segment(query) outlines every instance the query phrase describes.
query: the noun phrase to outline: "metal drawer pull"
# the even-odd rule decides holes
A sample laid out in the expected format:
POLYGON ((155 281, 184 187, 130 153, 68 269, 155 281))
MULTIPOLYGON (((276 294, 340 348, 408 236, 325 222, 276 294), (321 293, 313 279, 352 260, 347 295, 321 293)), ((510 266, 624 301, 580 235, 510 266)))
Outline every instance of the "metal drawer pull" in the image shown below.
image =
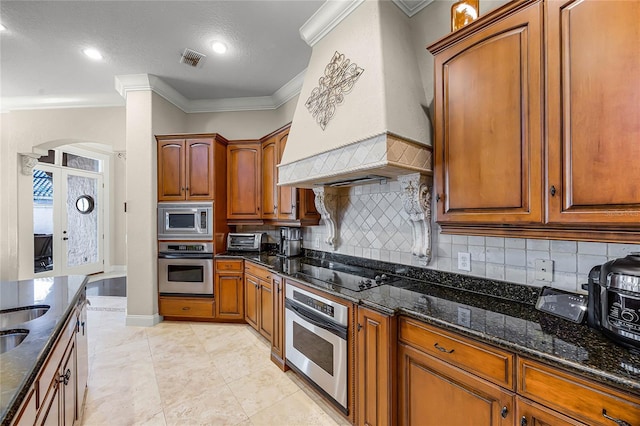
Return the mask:
POLYGON ((434 345, 435 348, 444 353, 448 353, 449 354, 453 353, 455 349, 448 350, 445 348, 441 346, 436 342, 434 345))
POLYGON ((183 312, 184 311, 187 311, 191 309, 190 307, 182 307, 183 312))
POLYGON ((501 411, 501 416, 502 418, 506 418, 508 415, 508 408, 505 406, 504 406, 501 411))
POLYGON ((520 424, 520 426, 527 426, 528 422, 525 416, 524 415, 521 419, 520 424))
POLYGON ((631 424, 623 420, 612 417, 608 415, 607 414, 606 409, 603 408, 602 411, 602 415, 607 419, 612 421, 618 425, 621 426, 631 426, 631 424))

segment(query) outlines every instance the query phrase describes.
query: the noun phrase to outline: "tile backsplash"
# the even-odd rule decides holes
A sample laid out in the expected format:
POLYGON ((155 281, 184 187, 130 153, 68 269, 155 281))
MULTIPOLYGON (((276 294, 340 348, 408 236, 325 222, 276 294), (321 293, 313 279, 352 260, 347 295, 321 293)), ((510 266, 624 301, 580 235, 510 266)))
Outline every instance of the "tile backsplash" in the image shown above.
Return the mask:
MULTIPOLYGON (((581 291, 580 284, 587 282, 587 274, 593 266, 624 256, 632 251, 640 251, 640 245, 492 237, 487 237, 441 234, 439 225, 432 223, 432 259, 427 268, 538 286, 548 285, 571 291, 581 291), (537 259, 553 260, 553 282, 536 281, 535 265, 537 259), (459 271, 457 259, 459 251, 471 254, 471 272, 459 271)), ((303 247, 311 249, 416 266, 423 266, 411 255, 412 231, 402 206, 399 183, 394 180, 386 183, 364 185, 341 189, 337 213, 338 239, 335 251, 325 243, 326 231, 324 225, 304 228, 303 247)))

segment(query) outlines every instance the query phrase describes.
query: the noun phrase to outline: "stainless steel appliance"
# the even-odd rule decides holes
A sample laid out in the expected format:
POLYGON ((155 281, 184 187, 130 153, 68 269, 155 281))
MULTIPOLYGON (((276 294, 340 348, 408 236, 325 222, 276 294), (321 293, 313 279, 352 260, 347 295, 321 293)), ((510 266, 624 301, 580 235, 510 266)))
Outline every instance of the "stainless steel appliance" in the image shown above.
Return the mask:
POLYGON ((623 258, 613 260, 593 268, 589 275, 589 285, 588 322, 590 326, 602 330, 605 335, 620 344, 634 348, 640 348, 640 252, 634 252, 623 258))
POLYGON ((344 264, 327 260, 308 258, 304 258, 298 266, 298 270, 289 274, 312 283, 317 286, 340 292, 343 288, 355 292, 366 290, 371 288, 395 282, 402 278, 385 272, 358 266, 344 264))
POLYGON ((202 203, 184 202, 182 203, 158 203, 158 227, 157 231, 159 240, 212 240, 213 236, 213 203, 202 203))
POLYGON ((285 305, 285 336, 286 346, 285 350, 287 365, 300 374, 306 377, 321 392, 333 401, 339 409, 348 415, 347 390, 347 357, 348 308, 345 306, 287 283, 285 305))
POLYGON ((194 296, 213 296, 213 243, 183 242, 160 242, 158 258, 158 283, 160 295, 177 296, 189 295, 194 296))
POLYGON ((280 231, 279 251, 278 253, 280 256, 289 257, 297 256, 301 254, 302 246, 302 233, 300 228, 282 227, 281 226, 280 231))
POLYGON ((229 233, 227 237, 227 251, 261 251, 265 243, 266 235, 265 233, 229 233))

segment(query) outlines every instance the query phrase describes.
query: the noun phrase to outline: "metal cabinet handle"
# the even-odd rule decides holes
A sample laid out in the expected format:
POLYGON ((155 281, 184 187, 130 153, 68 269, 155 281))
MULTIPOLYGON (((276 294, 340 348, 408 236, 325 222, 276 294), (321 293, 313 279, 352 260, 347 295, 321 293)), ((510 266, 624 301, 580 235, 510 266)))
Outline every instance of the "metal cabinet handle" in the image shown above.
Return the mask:
POLYGON ((436 194, 436 200, 438 203, 441 199, 441 198, 440 194, 436 194))
POLYGON ((448 350, 445 348, 441 346, 436 342, 433 346, 441 352, 450 354, 454 352, 456 350, 454 349, 448 350))
POLYGON ((552 185, 550 189, 550 192, 551 196, 555 196, 556 192, 556 189, 554 185, 552 185))
POLYGON ((615 418, 608 415, 607 416, 606 408, 605 410, 603 407, 602 412, 603 417, 615 423, 619 426, 631 426, 631 424, 621 419, 615 418))
POLYGON ((522 416, 520 423, 520 426, 527 426, 528 422, 525 416, 522 416))
POLYGON ((68 385, 71 375, 71 370, 69 369, 68 368, 64 375, 60 375, 58 381, 59 383, 63 383, 65 386, 68 385))
POLYGON ((504 406, 501 411, 501 416, 502 418, 506 418, 508 414, 508 410, 507 406, 504 406))
POLYGON ((183 311, 187 311, 191 309, 190 307, 185 307, 187 306, 183 307, 182 308, 183 311))
POLYGON ((360 331, 363 327, 362 325, 358 323, 357 326, 357 331, 360 331))

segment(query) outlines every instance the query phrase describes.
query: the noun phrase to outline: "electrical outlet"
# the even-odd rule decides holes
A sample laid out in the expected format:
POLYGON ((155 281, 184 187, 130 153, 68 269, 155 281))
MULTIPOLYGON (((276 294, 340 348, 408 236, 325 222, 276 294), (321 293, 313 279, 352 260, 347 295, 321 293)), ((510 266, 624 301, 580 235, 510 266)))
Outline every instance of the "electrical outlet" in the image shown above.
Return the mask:
POLYGON ((470 253, 466 252, 458 252, 458 269, 461 270, 467 271, 471 271, 471 258, 470 253))
POLYGON ((320 247, 320 237, 318 236, 316 236, 315 239, 314 247, 317 249, 321 248, 320 247))
POLYGON ((553 260, 539 259, 535 259, 535 280, 549 282, 553 281, 553 260))

